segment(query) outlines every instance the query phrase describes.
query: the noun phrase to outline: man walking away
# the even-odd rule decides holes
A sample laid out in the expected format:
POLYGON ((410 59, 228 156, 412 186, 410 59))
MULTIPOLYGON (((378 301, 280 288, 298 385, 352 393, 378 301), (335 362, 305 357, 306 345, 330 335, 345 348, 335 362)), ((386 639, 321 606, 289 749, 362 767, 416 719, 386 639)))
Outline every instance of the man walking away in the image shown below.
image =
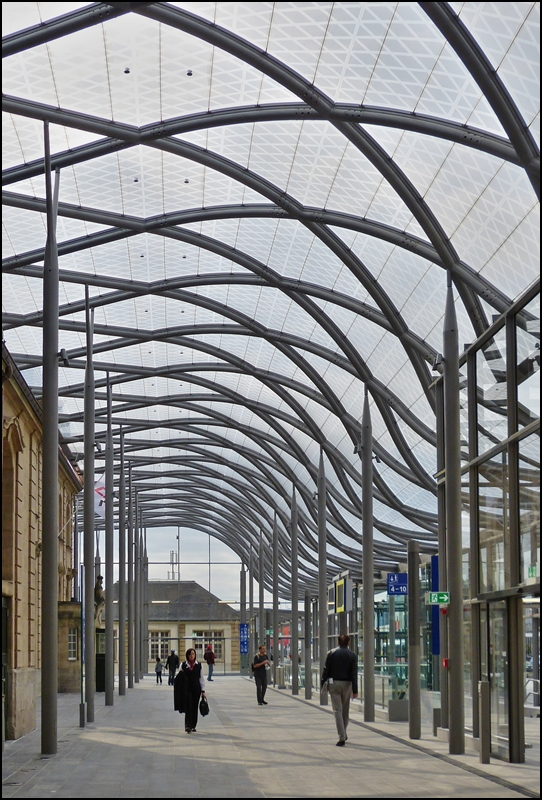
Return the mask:
POLYGON ((175 650, 172 650, 166 661, 166 668, 169 670, 168 685, 173 685, 176 672, 180 664, 179 657, 176 655, 175 650))
POLYGON ((207 680, 212 682, 213 678, 212 677, 214 669, 215 657, 211 644, 208 644, 205 651, 204 655, 204 659, 208 666, 208 673, 207 680))
POLYGON ((357 656, 349 648, 350 636, 343 634, 338 637, 338 647, 328 652, 322 677, 322 686, 327 681, 339 739, 337 746, 344 746, 347 739, 347 728, 349 720, 350 697, 357 698, 358 694, 357 656))

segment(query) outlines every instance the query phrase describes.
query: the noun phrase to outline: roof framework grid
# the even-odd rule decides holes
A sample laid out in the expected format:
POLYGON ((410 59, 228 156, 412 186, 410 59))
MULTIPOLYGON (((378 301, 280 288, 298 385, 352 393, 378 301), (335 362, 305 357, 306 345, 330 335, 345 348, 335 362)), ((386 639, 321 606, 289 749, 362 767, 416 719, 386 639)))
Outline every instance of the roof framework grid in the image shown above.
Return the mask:
MULTIPOLYGON (((441 347, 447 273, 453 278, 460 342, 467 343, 485 331, 537 277, 539 154, 537 139, 538 93, 530 91, 538 71, 538 4, 499 5, 470 3, 114 3, 66 3, 66 13, 48 20, 46 3, 9 3, 4 16, 3 333, 6 344, 37 396, 41 396, 45 203, 42 123, 50 122, 53 169, 60 169, 58 216, 60 295, 59 325, 61 434, 77 454, 83 449, 83 394, 85 357, 85 286, 95 313, 97 439, 105 439, 105 372, 111 376, 114 433, 124 432, 125 448, 149 526, 182 525, 216 536, 246 560, 262 529, 268 542, 276 511, 281 545, 287 550, 292 484, 299 499, 300 572, 313 590, 317 579, 316 487, 320 447, 327 463, 330 567, 362 574, 361 481, 358 451, 364 390, 368 389, 373 427, 375 567, 385 569, 404 561, 408 539, 415 537, 428 554, 436 547, 435 404, 431 367, 441 347)), ((288 564, 279 561, 280 593, 289 596, 288 564)))

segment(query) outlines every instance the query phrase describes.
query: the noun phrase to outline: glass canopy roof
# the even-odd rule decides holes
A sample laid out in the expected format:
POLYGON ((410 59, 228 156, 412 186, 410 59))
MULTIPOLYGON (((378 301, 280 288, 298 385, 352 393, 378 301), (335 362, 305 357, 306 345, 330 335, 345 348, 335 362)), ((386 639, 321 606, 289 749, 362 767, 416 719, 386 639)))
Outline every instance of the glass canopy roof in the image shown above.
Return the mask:
POLYGON ((415 536, 426 554, 436 550, 436 440, 432 364, 441 349, 447 274, 452 275, 461 343, 471 343, 538 276, 539 3, 285 2, 91 3, 3 3, 3 334, 7 347, 38 397, 41 393, 43 272, 46 231, 44 121, 49 120, 53 168, 60 170, 57 232, 60 274, 60 347, 68 357, 60 362, 60 433, 75 454, 83 454, 83 391, 86 354, 85 285, 94 309, 97 439, 105 439, 105 372, 112 378, 114 432, 125 431, 125 453, 144 502, 147 526, 180 525, 207 532, 228 543, 246 562, 251 544, 257 548, 260 527, 268 538, 276 511, 283 544, 287 541, 293 487, 298 495, 300 554, 306 581, 315 579, 317 515, 314 497, 320 448, 324 451, 328 492, 328 552, 330 569, 359 571, 362 556, 359 439, 364 390, 369 390, 374 441, 375 567, 388 570, 405 561, 406 541, 415 536))

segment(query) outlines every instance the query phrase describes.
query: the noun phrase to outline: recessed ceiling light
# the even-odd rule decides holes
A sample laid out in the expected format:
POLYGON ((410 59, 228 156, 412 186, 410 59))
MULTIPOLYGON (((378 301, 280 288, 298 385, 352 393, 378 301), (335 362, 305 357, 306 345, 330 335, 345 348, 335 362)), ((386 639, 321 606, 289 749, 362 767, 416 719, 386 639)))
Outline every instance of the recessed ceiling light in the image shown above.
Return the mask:
POLYGON ((139 180, 138 178, 134 178, 134 182, 136 183, 140 181, 139 180))
POLYGON ((193 74, 192 70, 188 70, 187 72, 187 76, 192 76, 193 74))
POLYGON ((130 74, 130 68, 126 67, 124 70, 124 74, 130 74))
POLYGON ((184 182, 185 184, 189 184, 189 179, 185 179, 184 182))

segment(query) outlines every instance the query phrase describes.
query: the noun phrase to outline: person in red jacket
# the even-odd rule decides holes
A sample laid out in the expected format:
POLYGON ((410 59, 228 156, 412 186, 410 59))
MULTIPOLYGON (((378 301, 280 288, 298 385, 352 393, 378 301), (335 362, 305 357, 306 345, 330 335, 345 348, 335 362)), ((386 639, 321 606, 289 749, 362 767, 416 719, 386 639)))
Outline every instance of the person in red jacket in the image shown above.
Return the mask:
POLYGON ((211 644, 208 644, 205 651, 204 655, 204 659, 208 666, 208 674, 207 681, 213 681, 212 677, 214 669, 215 657, 211 644))

